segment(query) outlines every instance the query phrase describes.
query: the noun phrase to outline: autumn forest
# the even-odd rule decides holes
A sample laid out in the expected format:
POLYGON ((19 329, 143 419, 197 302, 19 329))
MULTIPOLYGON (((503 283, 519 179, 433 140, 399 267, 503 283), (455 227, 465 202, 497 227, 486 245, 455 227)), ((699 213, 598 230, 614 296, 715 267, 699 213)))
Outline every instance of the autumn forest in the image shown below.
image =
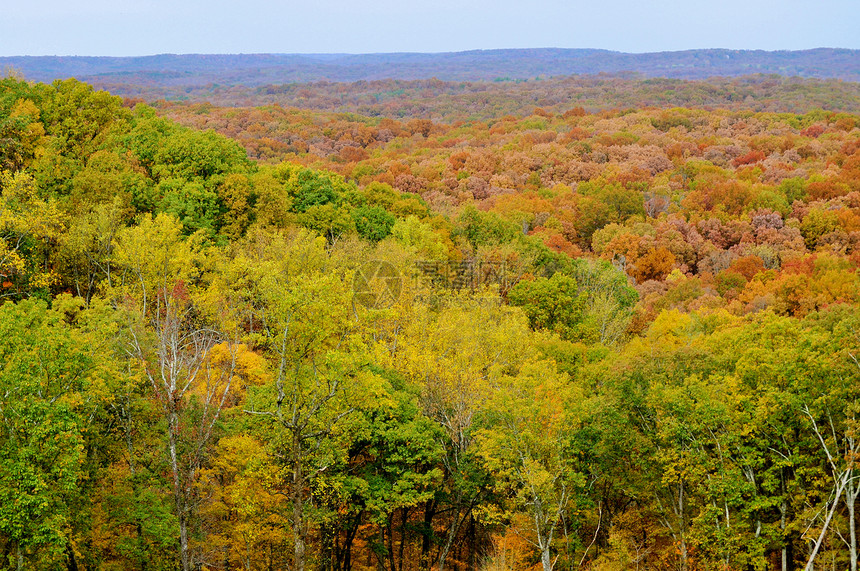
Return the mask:
POLYGON ((686 80, 603 75, 485 81, 393 80, 268 85, 260 87, 199 86, 182 96, 153 87, 117 96, 75 79, 36 84, 10 72, 0 83, 0 569, 388 571, 742 570, 858 569, 860 468, 860 84, 834 80, 760 76, 686 80))

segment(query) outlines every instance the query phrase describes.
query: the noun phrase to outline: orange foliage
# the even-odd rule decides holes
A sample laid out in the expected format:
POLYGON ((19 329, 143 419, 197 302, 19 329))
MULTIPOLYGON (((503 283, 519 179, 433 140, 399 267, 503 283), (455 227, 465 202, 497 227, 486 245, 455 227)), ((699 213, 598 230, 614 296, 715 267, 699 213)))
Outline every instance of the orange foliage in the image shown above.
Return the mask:
POLYGON ((747 153, 732 160, 732 165, 736 167, 744 165, 748 165, 756 163, 765 159, 765 155, 763 151, 754 150, 747 153))
POLYGON ((544 244, 553 251, 566 254, 573 258, 581 257, 583 253, 579 247, 568 240, 562 234, 553 234, 544 239, 544 244))
POLYGON ((649 280, 662 280, 674 267, 676 259, 673 253, 664 247, 655 248, 650 250, 636 262, 632 275, 639 283, 649 280))
POLYGON ((751 280, 758 273, 765 270, 764 264, 761 258, 755 255, 745 256, 747 257, 738 258, 732 262, 729 269, 741 275, 747 280, 751 280))

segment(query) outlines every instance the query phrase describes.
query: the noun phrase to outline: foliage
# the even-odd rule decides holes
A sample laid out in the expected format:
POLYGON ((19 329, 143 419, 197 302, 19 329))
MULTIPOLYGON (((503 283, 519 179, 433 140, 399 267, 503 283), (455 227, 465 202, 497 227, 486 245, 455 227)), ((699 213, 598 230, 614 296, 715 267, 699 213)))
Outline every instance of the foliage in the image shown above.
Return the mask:
MULTIPOLYGON (((431 121, 412 112, 396 117, 306 112, 282 107, 219 109, 211 106, 135 105, 73 80, 44 85, 0 79, 0 294, 8 301, 0 309, 0 566, 45 569, 348 569, 371 566, 390 571, 480 567, 482 559, 511 567, 700 569, 857 567, 857 443, 860 276, 860 146, 856 116, 828 111, 777 114, 751 109, 669 108, 669 89, 690 89, 707 102, 705 85, 642 83, 666 104, 591 113, 567 99, 507 117, 488 89, 481 113, 467 122, 431 121), (160 112, 240 138, 247 151, 226 135, 183 127, 160 112)), ((713 81, 742 99, 763 84, 713 81)), ((602 78, 595 85, 610 87, 632 80, 602 78)), ((313 90, 365 89, 328 83, 313 90)))

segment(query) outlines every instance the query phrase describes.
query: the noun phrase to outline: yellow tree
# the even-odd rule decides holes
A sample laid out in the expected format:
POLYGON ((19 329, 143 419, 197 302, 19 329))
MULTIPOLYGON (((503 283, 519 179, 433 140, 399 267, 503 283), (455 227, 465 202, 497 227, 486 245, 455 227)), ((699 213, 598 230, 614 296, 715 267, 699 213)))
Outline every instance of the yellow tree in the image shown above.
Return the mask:
POLYGON ((579 489, 585 486, 585 478, 576 465, 576 451, 572 449, 573 435, 578 423, 576 412, 584 396, 556 371, 554 362, 543 360, 525 364, 518 374, 504 377, 489 402, 477 436, 479 454, 492 474, 496 475, 495 486, 511 499, 510 512, 526 512, 531 534, 527 539, 539 552, 543 571, 552 571, 560 554, 552 556, 553 544, 566 520, 566 514, 576 499, 579 489))
POLYGON ((200 274, 206 253, 197 237, 182 238, 182 223, 163 213, 154 218, 146 216, 139 219, 137 226, 124 229, 117 236, 115 253, 119 276, 110 292, 114 300, 128 309, 129 356, 139 362, 149 382, 154 399, 159 403, 166 425, 166 445, 171 475, 175 514, 179 524, 179 554, 183 571, 194 568, 189 547, 189 525, 196 509, 195 486, 213 440, 216 424, 228 402, 236 366, 236 344, 203 314, 204 300, 200 274), (217 360, 212 358, 213 348, 222 345, 222 352, 217 360))
POLYGON ((475 421, 482 411, 493 387, 499 382, 505 370, 514 369, 533 351, 527 340, 529 330, 520 310, 501 305, 497 295, 474 296, 440 293, 438 301, 441 307, 416 304, 413 315, 399 339, 394 358, 395 367, 422 388, 421 401, 424 413, 442 428, 444 454, 442 458, 445 475, 445 485, 436 500, 450 504, 450 515, 443 531, 444 538, 437 561, 438 570, 443 571, 450 553, 464 524, 474 516, 474 510, 486 495, 489 486, 475 458, 474 441, 475 421))
POLYGON ((64 218, 54 200, 44 200, 38 196, 35 182, 31 176, 21 171, 14 174, 2 170, 0 174, 0 237, 0 297, 15 297, 26 296, 35 290, 45 290, 56 281, 56 275, 48 262, 49 247, 60 235, 64 227, 64 218))
POLYGON ((245 411, 255 417, 268 450, 267 459, 272 475, 269 483, 289 500, 289 521, 293 538, 293 569, 303 571, 308 558, 308 541, 314 523, 308 513, 313 505, 311 490, 346 457, 342 440, 348 440, 344 420, 362 405, 362 401, 378 384, 378 379, 369 369, 369 351, 357 325, 352 307, 351 271, 326 249, 325 239, 304 231, 289 235, 274 233, 256 233, 231 253, 231 261, 221 279, 231 284, 235 298, 244 308, 243 317, 249 340, 269 358, 272 380, 252 393, 245 411))

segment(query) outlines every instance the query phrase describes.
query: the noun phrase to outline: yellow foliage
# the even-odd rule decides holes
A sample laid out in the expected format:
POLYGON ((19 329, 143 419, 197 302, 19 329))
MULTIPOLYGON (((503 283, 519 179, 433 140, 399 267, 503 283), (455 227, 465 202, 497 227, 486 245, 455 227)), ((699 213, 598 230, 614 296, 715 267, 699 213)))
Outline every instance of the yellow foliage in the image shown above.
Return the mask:
POLYGON ((4 288, 11 287, 11 280, 19 276, 26 275, 31 288, 47 288, 58 280, 54 272, 35 263, 30 253, 30 260, 23 257, 20 249, 24 239, 28 237, 35 240, 38 245, 36 251, 47 249, 47 244, 57 239, 63 232, 65 225, 65 218, 54 200, 45 200, 38 197, 34 181, 31 176, 21 171, 14 173, 3 171, 0 175, 0 229, 7 238, 0 242, 0 275, 4 288))

